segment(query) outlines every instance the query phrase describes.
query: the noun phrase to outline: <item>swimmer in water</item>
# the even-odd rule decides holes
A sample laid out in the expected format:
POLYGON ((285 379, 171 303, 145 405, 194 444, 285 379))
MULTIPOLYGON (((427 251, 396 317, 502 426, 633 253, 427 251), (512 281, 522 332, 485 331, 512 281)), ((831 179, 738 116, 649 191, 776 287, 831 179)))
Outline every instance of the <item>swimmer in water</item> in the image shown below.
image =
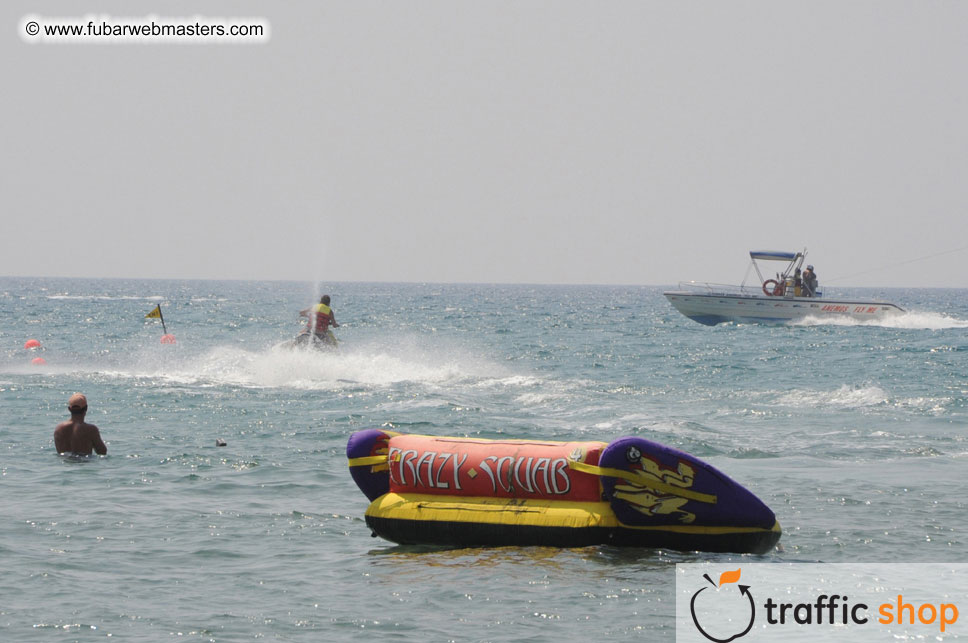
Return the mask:
POLYGON ((80 455, 89 455, 94 451, 100 455, 107 455, 107 448, 101 438, 98 427, 84 421, 87 410, 87 401, 84 395, 76 393, 68 400, 68 408, 71 414, 71 419, 58 424, 54 432, 54 442, 58 453, 64 453, 80 455))

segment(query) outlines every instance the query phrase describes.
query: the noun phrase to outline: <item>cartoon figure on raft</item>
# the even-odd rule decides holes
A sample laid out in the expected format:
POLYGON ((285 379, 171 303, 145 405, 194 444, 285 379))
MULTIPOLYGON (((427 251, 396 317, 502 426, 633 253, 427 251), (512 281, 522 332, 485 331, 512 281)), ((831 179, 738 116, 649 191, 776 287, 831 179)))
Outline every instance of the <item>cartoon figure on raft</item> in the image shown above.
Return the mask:
POLYGON ((752 493, 710 465, 684 452, 638 437, 624 437, 612 442, 545 442, 521 440, 495 440, 407 435, 378 428, 353 433, 348 442, 347 452, 352 478, 371 502, 364 518, 374 534, 401 544, 431 544, 453 546, 547 546, 574 547, 603 544, 718 552, 763 553, 773 549, 782 534, 775 514, 752 493))

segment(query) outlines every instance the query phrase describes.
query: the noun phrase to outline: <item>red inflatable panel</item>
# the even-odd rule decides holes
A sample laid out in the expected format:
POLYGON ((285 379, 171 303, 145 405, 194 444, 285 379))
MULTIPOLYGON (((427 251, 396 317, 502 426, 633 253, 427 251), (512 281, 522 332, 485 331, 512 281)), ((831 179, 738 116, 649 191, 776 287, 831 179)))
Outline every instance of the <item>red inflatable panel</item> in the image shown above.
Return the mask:
POLYGON ((389 441, 388 461, 391 492, 513 498, 538 498, 580 502, 601 501, 602 493, 598 477, 568 468, 569 459, 597 466, 602 449, 607 445, 601 442, 542 442, 510 440, 500 441, 409 435, 395 435, 389 441))

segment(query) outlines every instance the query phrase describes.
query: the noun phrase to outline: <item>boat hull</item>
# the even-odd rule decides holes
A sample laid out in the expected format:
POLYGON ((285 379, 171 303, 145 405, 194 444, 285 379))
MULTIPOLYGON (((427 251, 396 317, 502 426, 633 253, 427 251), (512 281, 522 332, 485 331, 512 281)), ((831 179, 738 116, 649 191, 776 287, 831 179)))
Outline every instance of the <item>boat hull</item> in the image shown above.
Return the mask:
POLYGON ((781 324, 801 320, 809 317, 823 320, 842 319, 864 322, 876 322, 903 313, 903 309, 891 303, 859 300, 839 300, 799 297, 780 297, 723 293, 698 293, 687 291, 669 291, 664 294, 671 304, 683 315, 699 323, 711 326, 724 322, 781 324))

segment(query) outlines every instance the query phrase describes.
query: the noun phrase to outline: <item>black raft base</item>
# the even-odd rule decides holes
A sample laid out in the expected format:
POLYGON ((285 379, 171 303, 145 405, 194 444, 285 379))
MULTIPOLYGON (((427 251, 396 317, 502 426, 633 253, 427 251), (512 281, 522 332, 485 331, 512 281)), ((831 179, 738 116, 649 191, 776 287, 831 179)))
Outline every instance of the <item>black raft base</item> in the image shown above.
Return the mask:
POLYGON ((366 523, 375 535, 402 545, 435 545, 459 548, 466 547, 537 546, 568 548, 605 545, 691 551, 764 554, 773 549, 781 535, 779 528, 719 533, 693 533, 669 530, 604 527, 586 527, 578 528, 438 521, 422 521, 366 516, 366 523))

